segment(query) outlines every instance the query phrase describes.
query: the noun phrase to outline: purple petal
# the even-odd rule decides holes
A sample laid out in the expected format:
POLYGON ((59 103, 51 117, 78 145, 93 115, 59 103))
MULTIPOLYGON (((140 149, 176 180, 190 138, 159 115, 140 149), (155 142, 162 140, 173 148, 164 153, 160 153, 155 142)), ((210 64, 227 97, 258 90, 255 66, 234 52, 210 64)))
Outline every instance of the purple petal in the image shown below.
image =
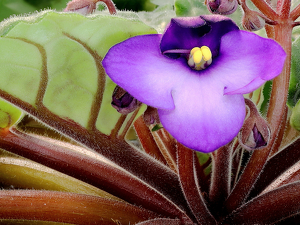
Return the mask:
POLYGON ((252 33, 244 31, 234 31, 224 35, 221 40, 220 53, 211 69, 211 73, 221 79, 225 86, 224 94, 244 94, 249 93, 255 90, 268 80, 270 80, 279 75, 283 67, 286 55, 286 54, 280 45, 273 40, 264 38, 252 33))
POLYGON ((223 95, 224 87, 222 83, 212 77, 205 74, 198 76, 194 73, 189 75, 181 84, 173 89, 172 94, 176 108, 173 110, 158 110, 161 122, 166 129, 181 143, 195 150, 203 152, 211 152, 228 143, 237 135, 243 123, 245 115, 245 105, 243 95, 223 95))
POLYGON ((180 84, 185 77, 189 75, 191 70, 187 64, 186 59, 182 58, 176 59, 171 59, 161 54, 159 46, 161 35, 144 35, 142 36, 137 36, 129 39, 112 47, 106 55, 102 62, 106 72, 113 81, 127 91, 138 100, 148 105, 150 105, 156 108, 167 109, 174 109, 174 104, 171 92, 172 88, 178 84, 180 84))
POLYGON ((225 34, 229 32, 234 30, 238 30, 237 25, 230 19, 226 17, 213 15, 207 16, 194 17, 184 18, 176 18, 172 19, 169 25, 166 29, 161 41, 161 50, 162 52, 173 49, 188 49, 190 50, 195 47, 208 46, 211 50, 214 57, 218 55, 220 42, 220 37, 225 34))

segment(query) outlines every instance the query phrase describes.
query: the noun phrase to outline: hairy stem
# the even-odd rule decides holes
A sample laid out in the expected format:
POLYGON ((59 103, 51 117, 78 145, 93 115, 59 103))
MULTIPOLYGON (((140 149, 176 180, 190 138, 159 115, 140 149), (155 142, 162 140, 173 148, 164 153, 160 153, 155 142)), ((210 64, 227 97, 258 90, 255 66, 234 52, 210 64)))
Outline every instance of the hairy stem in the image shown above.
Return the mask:
POLYGON ((185 217, 185 213, 158 191, 136 177, 117 166, 108 160, 93 152, 85 149, 74 150, 71 148, 63 146, 56 141, 55 143, 19 132, 15 130, 14 133, 9 131, 1 130, 0 135, 0 147, 6 150, 43 164, 44 165, 81 180, 121 198, 128 202, 139 205, 154 211, 158 210, 161 215, 166 207, 166 215, 169 216, 175 213, 174 216, 185 217), (147 198, 145 198, 145 193, 147 193, 147 198))
POLYGON ((275 40, 281 44, 287 54, 287 56, 282 73, 274 79, 267 117, 268 123, 270 124, 271 134, 270 142, 267 147, 258 151, 254 151, 251 158, 244 171, 240 179, 234 188, 226 203, 227 212, 231 212, 240 206, 245 200, 260 174, 273 148, 279 148, 281 140, 277 139, 279 134, 281 133, 281 129, 285 128, 287 110, 286 103, 289 85, 291 58, 291 43, 292 23, 289 19, 284 21, 275 26, 275 40))
POLYGON ((168 132, 163 128, 162 128, 157 131, 153 132, 152 133, 152 134, 161 152, 167 163, 172 170, 177 173, 176 156, 176 147, 175 142, 170 136, 168 132))
POLYGON ((297 5, 295 9, 294 8, 290 14, 290 19, 294 21, 300 16, 300 4, 298 5, 297 5))
POLYGON ((154 218, 158 216, 150 211, 145 210, 127 203, 111 200, 93 196, 70 193, 66 193, 50 191, 22 190, 0 190, 0 219, 9 219, 36 220, 80 224, 84 225, 87 224, 115 224, 114 220, 124 224, 131 224, 154 218))
POLYGON ((212 225, 217 223, 214 218, 210 212, 207 207, 204 199, 198 187, 197 175, 196 174, 195 163, 198 163, 198 159, 197 159, 194 151, 189 149, 178 142, 178 168, 181 184, 185 197, 187 200, 191 209, 193 212, 199 224, 212 225))
POLYGON ((136 131, 138 137, 142 146, 146 153, 147 153, 156 159, 160 161, 165 164, 167 164, 167 163, 160 151, 148 127, 145 123, 142 115, 134 122, 134 127, 136 131))
POLYGON ((216 212, 220 212, 222 206, 224 202, 228 196, 230 191, 231 175, 231 167, 232 161, 231 163, 232 153, 232 144, 230 143, 222 147, 212 154, 213 170, 212 169, 211 185, 209 195, 210 202, 212 203, 212 207, 216 212))
POLYGON ((111 15, 112 14, 116 14, 116 9, 114 4, 112 0, 100 0, 96 1, 99 2, 100 1, 105 3, 111 15))
POLYGON ((256 7, 266 16, 270 19, 272 20, 276 20, 278 18, 278 14, 271 8, 271 6, 264 1, 260 0, 251 0, 256 7))
POLYGON ((281 18, 287 19, 289 17, 291 5, 291 0, 278 0, 277 5, 277 11, 280 15, 281 18))

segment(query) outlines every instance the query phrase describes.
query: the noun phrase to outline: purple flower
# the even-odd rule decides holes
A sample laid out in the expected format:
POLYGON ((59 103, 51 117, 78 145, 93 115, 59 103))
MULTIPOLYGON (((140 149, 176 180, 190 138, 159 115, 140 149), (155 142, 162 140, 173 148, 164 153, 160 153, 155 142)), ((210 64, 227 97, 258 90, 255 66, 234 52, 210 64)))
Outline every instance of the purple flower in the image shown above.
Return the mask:
POLYGON ((136 36, 114 46, 109 51, 103 61, 103 65, 109 77, 116 83, 140 101, 158 109, 159 116, 162 124, 179 142, 195 150, 203 152, 210 152, 215 150, 231 141, 238 133, 243 124, 245 116, 245 105, 243 95, 253 91, 265 82, 279 75, 282 69, 286 55, 281 46, 271 39, 266 39, 249 32, 239 30, 235 23, 228 18, 218 15, 207 15, 198 17, 172 19, 164 34, 136 36), (191 50, 195 47, 199 47, 195 52, 191 50))

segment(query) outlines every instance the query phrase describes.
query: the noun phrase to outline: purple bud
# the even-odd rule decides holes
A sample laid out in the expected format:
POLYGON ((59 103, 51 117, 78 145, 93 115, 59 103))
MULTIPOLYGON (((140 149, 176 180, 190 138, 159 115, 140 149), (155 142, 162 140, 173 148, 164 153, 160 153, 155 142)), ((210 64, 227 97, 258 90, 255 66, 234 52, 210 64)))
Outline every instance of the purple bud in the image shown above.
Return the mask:
POLYGON ((244 15, 242 20, 242 24, 245 29, 249 31, 256 31, 262 29, 265 25, 265 20, 261 17, 259 16, 257 12, 251 10, 247 10, 244 15))
POLYGON ((238 4, 237 0, 207 0, 207 7, 210 12, 215 14, 228 15, 233 13, 236 11, 238 4))
POLYGON ((97 1, 93 0, 73 0, 69 2, 68 2, 67 6, 64 11, 66 12, 71 11, 79 13, 83 15, 87 15, 92 13, 96 8, 96 5, 97 1))
POLYGON ((141 102, 140 102, 132 96, 126 91, 120 87, 119 86, 115 86, 117 87, 115 88, 112 96, 112 100, 111 104, 119 113, 123 114, 127 114, 132 112, 138 108, 141 104, 141 102))
POLYGON ((159 116, 156 108, 154 108, 150 106, 149 105, 144 113, 144 121, 147 126, 159 124, 160 122, 159 116))
POLYGON ((249 115, 244 122, 243 126, 240 131, 238 136, 239 142, 244 149, 249 150, 254 150, 259 149, 264 147, 268 144, 270 137, 270 130, 268 125, 264 118, 260 116, 259 112, 258 112, 254 103, 247 99, 245 99, 246 103, 248 106, 250 111, 249 115))

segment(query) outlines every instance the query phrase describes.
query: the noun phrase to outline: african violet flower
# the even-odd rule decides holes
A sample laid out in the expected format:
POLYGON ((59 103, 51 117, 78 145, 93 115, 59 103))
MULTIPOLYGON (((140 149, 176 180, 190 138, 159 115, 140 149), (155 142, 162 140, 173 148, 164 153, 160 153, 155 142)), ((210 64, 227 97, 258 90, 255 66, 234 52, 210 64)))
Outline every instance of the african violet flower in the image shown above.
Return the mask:
POLYGON ((215 150, 231 141, 238 133, 243 124, 245 116, 245 106, 243 94, 252 92, 266 81, 274 78, 281 72, 286 55, 281 46, 271 39, 267 39, 246 31, 241 31, 233 21, 223 16, 217 15, 206 15, 192 18, 173 18, 163 34, 145 35, 133 37, 112 47, 103 60, 103 65, 108 75, 116 83, 140 101, 153 107, 157 108, 162 125, 181 143, 192 149, 203 152, 210 152, 215 150))

